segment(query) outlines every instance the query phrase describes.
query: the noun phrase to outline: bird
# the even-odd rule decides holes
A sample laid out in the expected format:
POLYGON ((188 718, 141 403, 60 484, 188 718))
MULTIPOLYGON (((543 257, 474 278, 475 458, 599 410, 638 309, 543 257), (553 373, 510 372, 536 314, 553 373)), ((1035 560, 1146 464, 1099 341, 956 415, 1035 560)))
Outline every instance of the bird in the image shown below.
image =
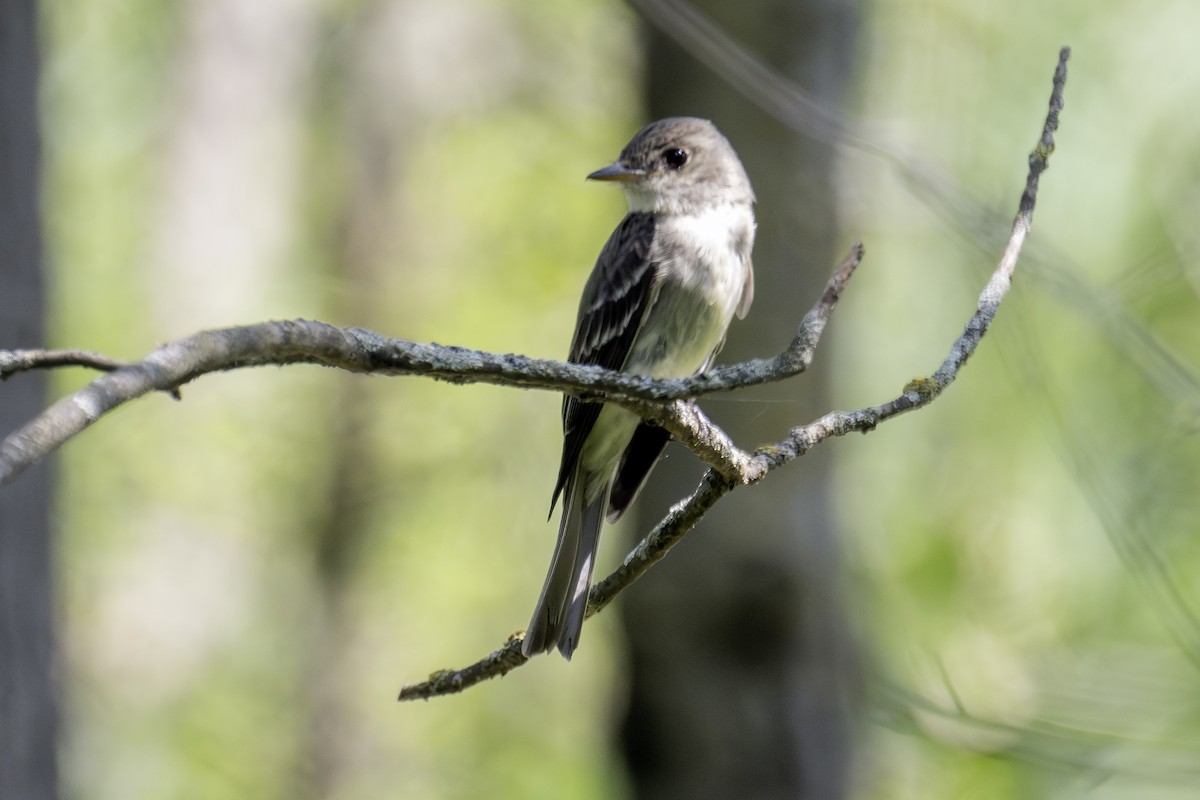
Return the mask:
MULTIPOLYGON (((691 117, 672 117, 652 122, 632 137, 615 162, 588 175, 589 180, 615 182, 623 188, 629 211, 605 243, 583 289, 568 361, 658 379, 686 377, 707 369, 723 346, 732 317, 745 318, 754 296, 754 282, 751 254, 755 236, 754 193, 748 176, 732 145, 709 120, 691 117)), ((556 648, 568 662, 579 644, 602 524, 616 521, 631 504, 671 438, 665 430, 645 422, 633 412, 601 402, 585 402, 567 394, 562 405, 563 449, 549 514, 562 499, 561 520, 550 566, 520 649, 526 658, 556 648)))

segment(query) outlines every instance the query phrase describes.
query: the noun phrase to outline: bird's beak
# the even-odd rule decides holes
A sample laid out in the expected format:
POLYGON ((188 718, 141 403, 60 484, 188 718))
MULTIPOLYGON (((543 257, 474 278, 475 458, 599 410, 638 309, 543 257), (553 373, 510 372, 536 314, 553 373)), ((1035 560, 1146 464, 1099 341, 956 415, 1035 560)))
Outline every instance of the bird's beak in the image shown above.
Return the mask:
POLYGON ((618 161, 593 172, 586 177, 590 180, 628 182, 645 176, 645 170, 630 168, 618 161))

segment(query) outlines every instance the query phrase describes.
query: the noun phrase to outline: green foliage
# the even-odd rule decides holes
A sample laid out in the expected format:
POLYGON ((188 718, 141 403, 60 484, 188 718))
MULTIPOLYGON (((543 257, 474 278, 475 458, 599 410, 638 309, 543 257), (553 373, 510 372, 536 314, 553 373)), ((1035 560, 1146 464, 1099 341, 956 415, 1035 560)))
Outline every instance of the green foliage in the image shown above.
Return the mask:
MULTIPOLYGON (((358 377, 301 368, 212 376, 184 389, 182 404, 153 396, 98 426, 64 452, 61 568, 69 693, 65 772, 78 797, 381 797, 520 797, 608 797, 614 783, 603 753, 612 661, 605 624, 592 627, 589 650, 570 667, 547 658, 505 681, 441 703, 399 706, 398 687, 436 668, 471 661, 526 622, 554 537, 546 516, 558 445, 558 399, 551 395, 358 377)), ((267 45, 286 46, 229 5, 95 4, 87 13, 47 6, 48 212, 56 299, 54 340, 133 357, 192 329, 283 316, 319 317, 403 336, 554 357, 565 353, 580 285, 621 207, 617 194, 583 184, 582 176, 611 159, 637 119, 630 17, 617 6, 554 2, 381 9, 354 4, 286 10, 302 55, 266 52, 267 45), (246 58, 264 68, 295 57, 270 96, 250 74, 214 87, 211 58, 246 58), (272 115, 219 116, 257 90, 277 104, 272 115), (229 177, 226 146, 262 147, 229 177), (212 227, 190 250, 170 238, 190 224, 212 227), (496 50, 472 51, 478 41, 477 14, 496 50), (426 24, 426 41, 404 40, 410 25, 426 24), (212 51, 236 40, 250 43, 242 53, 212 51), (491 93, 470 94, 481 80, 491 93)))
POLYGON ((864 202, 843 223, 867 244, 868 256, 835 324, 843 379, 835 403, 846 408, 886 399, 917 370, 932 370, 972 309, 974 297, 1001 251, 1049 92, 1049 77, 1059 45, 1072 45, 1071 74, 1057 147, 1042 181, 1034 227, 1010 296, 975 359, 934 406, 842 447, 843 513, 880 680, 904 691, 875 693, 873 708, 890 724, 863 756, 869 773, 864 797, 1078 797, 1091 792, 1110 798, 1185 797, 1194 792, 1197 727, 1197 618, 1194 476, 1200 468, 1193 434, 1197 398, 1196 293, 1180 216, 1193 209, 1188 179, 1200 167, 1194 146, 1163 159, 1163 141, 1195 141, 1200 130, 1177 114, 1179 100, 1200 88, 1178 36, 1155 39, 1154 64, 1141 60, 1149 31, 1179 30, 1198 23, 1193 6, 1118 4, 1095 16, 1082 5, 885 4, 874 5, 871 57, 861 104, 867 116, 891 119, 894 145, 935 157, 947 171, 920 170, 921 185, 856 157, 847 161, 864 202))
MULTIPOLYGON (((864 798, 1041 797, 1187 797, 1195 780, 1197 647, 1197 464, 1197 127, 1186 110, 1200 89, 1195 3, 1019 3, 877 2, 870 7, 858 110, 888 142, 933 164, 914 181, 854 150, 845 153, 845 239, 864 239, 869 253, 830 326, 821 360, 838 371, 834 405, 850 409, 884 400, 938 365, 999 253, 1043 111, 1058 45, 1075 48, 1063 122, 1014 291, 962 378, 928 409, 827 447, 836 452, 855 597, 876 664, 859 783, 864 798)), ((67 709, 64 766, 73 797, 612 797, 623 789, 606 749, 619 681, 609 614, 597 618, 571 666, 548 657, 459 697, 400 707, 392 700, 401 683, 478 658, 526 622, 548 559, 554 528, 544 520, 558 454, 557 397, 293 368, 205 377, 177 402, 152 396, 96 426, 62 453, 61 552, 67 709)), ((193 329, 293 315, 371 327, 396 336, 553 357, 565 354, 581 283, 621 208, 618 193, 582 183, 642 122, 635 86, 639 65, 632 16, 615 2, 265 3, 267 23, 235 13, 260 4, 97 1, 43 4, 48 216, 55 342, 134 357, 193 329), (249 67, 203 94, 213 61, 232 54, 279 73, 264 87, 249 67), (244 91, 272 99, 229 114, 244 91)))

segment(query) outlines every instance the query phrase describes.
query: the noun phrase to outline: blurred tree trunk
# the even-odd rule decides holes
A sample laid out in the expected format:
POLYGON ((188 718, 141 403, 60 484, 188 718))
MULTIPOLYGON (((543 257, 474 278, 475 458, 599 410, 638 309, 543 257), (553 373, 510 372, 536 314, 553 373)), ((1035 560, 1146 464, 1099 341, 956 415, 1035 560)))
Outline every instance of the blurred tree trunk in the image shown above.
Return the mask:
MULTIPOLYGON (((0 490, 0 798, 39 800, 57 797, 56 741, 58 713, 53 681, 55 651, 49 510, 51 497, 50 469, 44 462, 26 472, 16 482, 0 490)), ((41 272, 42 250, 39 201, 40 155, 37 91, 39 73, 36 4, 33 0, 5 0, 0 7, 0 286, 0 347, 43 347, 44 298, 41 272)), ((4 384, 0 393, 0 429, 5 435, 42 410, 46 394, 45 373, 30 373, 4 384)))
MULTIPOLYGON (((323 86, 318 105, 329 118, 316 121, 334 130, 320 156, 328 164, 340 164, 338 192, 328 212, 333 222, 320 240, 334 288, 327 300, 332 318, 386 330, 389 308, 376 288, 384 284, 379 272, 396 267, 386 259, 387 238, 396 217, 389 213, 394 171, 404 155, 404 97, 402 86, 385 83, 386 89, 370 81, 384 79, 369 72, 373 59, 381 59, 380 49, 394 44, 389 38, 397 19, 414 10, 390 8, 387 3, 369 2, 350 12, 341 48, 329 48, 337 78, 323 86)), ((355 774, 355 751, 370 748, 368 735, 347 700, 352 694, 355 621, 352 590, 369 541, 372 507, 380 492, 375 480, 381 466, 370 423, 378 416, 368 382, 344 372, 336 375, 335 426, 326 460, 331 479, 313 518, 314 586, 319 612, 313 624, 312 703, 309 724, 309 797, 340 797, 355 774)))
MULTIPOLYGON (((828 462, 819 450, 752 489, 735 493, 708 516, 699 532, 628 593, 622 610, 631 652, 631 695, 622 733, 627 763, 639 798, 837 798, 846 797, 857 679, 856 648, 843 600, 840 548, 830 515, 828 462)), ((838 235, 833 180, 834 146, 802 138, 767 117, 720 78, 655 30, 646 39, 648 119, 685 114, 712 118, 737 149, 757 190, 759 234, 755 252, 757 295, 748 319, 733 325, 722 361, 773 355, 789 341, 804 310, 814 301, 846 241, 838 235)), ((779 0, 744 5, 700 0, 694 5, 772 67, 834 107, 839 107, 851 74, 859 11, 851 0, 779 0)), ((825 369, 755 395, 769 402, 707 400, 704 407, 746 448, 778 438, 786 429, 826 411, 825 369)), ((662 465, 638 504, 637 535, 694 486, 700 469, 677 449, 662 465)))

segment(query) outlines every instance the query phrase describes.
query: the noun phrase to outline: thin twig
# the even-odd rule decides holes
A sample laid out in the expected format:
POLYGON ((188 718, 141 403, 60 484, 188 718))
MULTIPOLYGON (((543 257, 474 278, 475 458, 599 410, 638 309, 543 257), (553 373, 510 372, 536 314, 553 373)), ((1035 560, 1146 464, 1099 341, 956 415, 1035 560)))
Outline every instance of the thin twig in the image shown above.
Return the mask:
MULTIPOLYGON (((1017 260, 1031 227, 1039 177, 1048 166, 1063 100, 1070 48, 1061 49, 1047 114, 1039 144, 1030 156, 1027 180, 1005 251, 978 300, 977 309, 934 376, 909 382, 900 396, 881 404, 851 412, 834 411, 807 425, 794 428, 779 443, 758 449, 752 459, 762 466, 757 479, 799 457, 822 442, 853 432, 869 432, 884 420, 931 403, 956 377, 983 338, 1009 288, 1017 260)), ((720 471, 710 468, 693 494, 670 509, 667 515, 634 549, 614 572, 593 586, 589 595, 588 616, 598 612, 670 550, 736 484, 720 471)), ((462 670, 444 670, 433 674, 428 680, 403 687, 399 700, 424 699, 459 692, 479 682, 508 673, 527 661, 520 653, 521 637, 513 636, 499 650, 462 670)))
POLYGON ((17 373, 34 370, 72 366, 83 367, 105 372, 110 372, 125 366, 126 362, 120 361, 98 353, 82 350, 49 350, 26 349, 22 350, 0 350, 0 380, 4 380, 17 373))

